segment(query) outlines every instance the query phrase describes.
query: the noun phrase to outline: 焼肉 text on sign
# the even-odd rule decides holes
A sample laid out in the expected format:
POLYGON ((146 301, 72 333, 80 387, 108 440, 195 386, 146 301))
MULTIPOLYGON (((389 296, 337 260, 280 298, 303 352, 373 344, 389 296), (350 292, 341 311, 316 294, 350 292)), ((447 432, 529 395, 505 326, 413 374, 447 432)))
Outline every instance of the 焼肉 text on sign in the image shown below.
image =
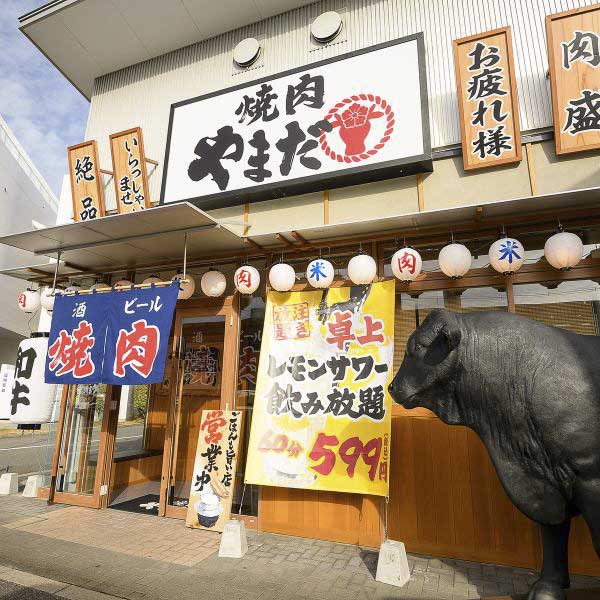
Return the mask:
POLYGON ((300 68, 172 105, 162 189, 161 202, 193 201, 204 209, 240 203, 240 191, 246 200, 275 198, 431 170, 431 160, 423 34, 411 36, 329 59, 300 68))
POLYGON ((391 399, 386 389, 391 379, 394 339, 394 281, 385 281, 366 286, 332 288, 325 291, 295 292, 283 294, 272 292, 268 295, 246 468, 246 483, 275 486, 360 493, 386 496, 388 492, 391 413, 391 399))

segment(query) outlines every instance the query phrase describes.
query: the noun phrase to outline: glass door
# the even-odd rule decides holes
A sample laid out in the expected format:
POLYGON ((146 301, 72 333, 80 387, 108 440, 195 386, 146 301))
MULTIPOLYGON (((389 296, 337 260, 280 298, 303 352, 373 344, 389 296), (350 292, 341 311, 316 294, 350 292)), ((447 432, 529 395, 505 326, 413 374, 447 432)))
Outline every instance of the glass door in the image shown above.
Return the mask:
POLYGON ((214 409, 233 409, 234 403, 233 393, 237 363, 237 339, 235 334, 237 323, 231 303, 217 308, 204 307, 179 309, 176 314, 172 350, 171 409, 165 444, 163 467, 163 487, 161 491, 161 514, 172 517, 185 518, 190 492, 202 411, 214 409))
POLYGON ((105 461, 106 435, 109 415, 112 407, 112 386, 98 385, 71 385, 67 392, 60 436, 60 440, 57 444, 54 501, 63 503, 94 507, 99 507, 104 473, 105 461))

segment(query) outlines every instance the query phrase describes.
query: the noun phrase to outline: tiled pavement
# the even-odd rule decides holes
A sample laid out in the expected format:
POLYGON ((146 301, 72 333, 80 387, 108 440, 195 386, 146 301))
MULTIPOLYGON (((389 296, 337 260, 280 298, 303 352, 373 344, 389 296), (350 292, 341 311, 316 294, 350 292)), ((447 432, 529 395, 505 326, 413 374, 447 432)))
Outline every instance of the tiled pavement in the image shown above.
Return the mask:
MULTIPOLYGON (((0 498, 0 580, 2 566, 30 573, 62 583, 66 589, 87 590, 95 599, 99 592, 131 600, 173 598, 180 600, 207 598, 214 600, 323 600, 386 600, 394 598, 459 600, 525 592, 537 576, 531 571, 453 560, 410 555, 411 579, 402 589, 374 582, 377 556, 375 551, 347 545, 268 534, 249 533, 249 552, 242 560, 220 559, 216 556, 219 534, 185 528, 181 521, 109 510, 99 511, 74 507, 46 506, 45 502, 12 496, 0 498)), ((600 579, 573 576, 573 587, 600 588, 600 579)), ((77 600, 84 600, 83 592, 76 592, 77 600)))

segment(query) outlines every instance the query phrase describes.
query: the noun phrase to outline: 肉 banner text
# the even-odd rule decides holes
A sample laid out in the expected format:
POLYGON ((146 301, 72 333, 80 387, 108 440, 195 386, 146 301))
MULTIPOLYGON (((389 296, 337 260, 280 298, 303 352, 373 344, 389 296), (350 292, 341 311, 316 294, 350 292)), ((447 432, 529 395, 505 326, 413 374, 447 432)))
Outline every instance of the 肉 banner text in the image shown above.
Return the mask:
POLYGON ((268 294, 245 480, 252 484, 345 492, 386 496, 388 492, 391 413, 391 399, 387 391, 392 374, 395 287, 393 280, 367 285, 314 291, 268 294))

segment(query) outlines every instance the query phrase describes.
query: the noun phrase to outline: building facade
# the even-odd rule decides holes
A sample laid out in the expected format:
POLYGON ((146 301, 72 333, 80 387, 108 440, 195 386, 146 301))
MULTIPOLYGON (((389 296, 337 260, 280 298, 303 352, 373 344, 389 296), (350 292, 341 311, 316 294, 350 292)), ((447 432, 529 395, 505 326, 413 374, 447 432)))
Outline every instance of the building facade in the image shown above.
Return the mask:
MULTIPOLYGON (((169 204, 173 198, 165 188, 173 105, 344 55, 420 34, 427 109, 422 116, 431 142, 431 164, 412 171, 401 166, 394 174, 347 186, 343 181, 298 195, 285 191, 247 200, 242 192, 219 207, 219 197, 208 205, 191 197, 217 226, 232 234, 240 243, 227 248, 211 246, 205 233, 190 229, 187 269, 197 279, 215 264, 230 278, 243 259, 264 272, 282 256, 296 268, 298 290, 309 287, 303 276, 308 261, 323 253, 336 267, 336 285, 347 286, 346 260, 365 248, 377 261, 379 279, 392 278, 390 258, 405 243, 420 250, 426 275, 413 283, 396 282, 394 369, 401 363, 408 337, 432 309, 441 307, 460 312, 491 310, 514 312, 580 333, 599 335, 600 259, 597 255, 600 177, 597 149, 566 153, 557 152, 546 23, 548 15, 595 6, 592 1, 524 0, 438 2, 433 0, 370 0, 286 3, 282 15, 265 1, 246 9, 209 8, 207 2, 175 3, 168 14, 154 1, 136 11, 103 7, 93 0, 56 3, 22 17, 21 28, 91 102, 85 139, 97 141, 99 166, 110 172, 110 135, 140 126, 143 131, 151 205, 169 204), (504 70, 512 82, 514 159, 478 169, 464 168, 465 98, 458 100, 455 40, 486 33, 509 36, 512 60, 504 70), (583 238, 585 259, 569 270, 556 270, 544 260, 544 241, 561 225, 583 238), (524 266, 511 276, 498 273, 489 265, 488 249, 504 232, 520 240, 526 249, 524 266), (452 278, 439 271, 438 253, 451 239, 466 244, 474 261, 462 278, 452 278), (328 10, 338 13, 342 26, 329 42, 319 43, 310 32, 315 19, 328 10), (234 47, 247 37, 258 40, 259 58, 247 68, 233 62, 234 47), (60 49, 48 40, 65 39, 60 49)), ((250 298, 236 294, 231 281, 221 299, 208 299, 198 290, 191 299, 180 301, 172 335, 174 347, 184 339, 190 356, 171 355, 164 383, 134 391, 141 436, 127 443, 111 407, 120 392, 115 387, 72 386, 64 391, 59 430, 46 493, 55 500, 99 507, 153 497, 160 515, 182 518, 187 504, 201 411, 220 407, 244 410, 249 424, 254 400, 253 360, 258 356, 265 309, 265 285, 250 298), (198 338, 220 350, 218 389, 193 384, 186 369, 198 338), (102 438, 96 455, 86 450, 96 430, 102 438)), ((539 566, 541 544, 537 528, 508 501, 480 439, 467 429, 447 427, 428 410, 393 407, 389 502, 370 495, 243 485, 245 456, 240 457, 234 506, 251 528, 377 547, 385 535, 404 541, 409 551, 519 566, 539 566)), ((168 238, 160 255, 139 237, 129 239, 128 259, 98 249, 94 268, 74 269, 60 281, 128 278, 138 283, 153 272, 165 280, 181 265, 169 244, 183 244, 180 238, 168 238)), ((575 572, 598 574, 599 568, 585 525, 579 520, 573 527, 571 565, 575 572)), ((105 209, 109 215, 118 209, 111 172, 103 174, 105 209)), ((390 81, 405 76, 401 62, 380 64, 390 81)), ((507 105, 495 115, 498 127, 506 127, 507 105)), ((482 69, 495 67, 497 46, 482 69)))

